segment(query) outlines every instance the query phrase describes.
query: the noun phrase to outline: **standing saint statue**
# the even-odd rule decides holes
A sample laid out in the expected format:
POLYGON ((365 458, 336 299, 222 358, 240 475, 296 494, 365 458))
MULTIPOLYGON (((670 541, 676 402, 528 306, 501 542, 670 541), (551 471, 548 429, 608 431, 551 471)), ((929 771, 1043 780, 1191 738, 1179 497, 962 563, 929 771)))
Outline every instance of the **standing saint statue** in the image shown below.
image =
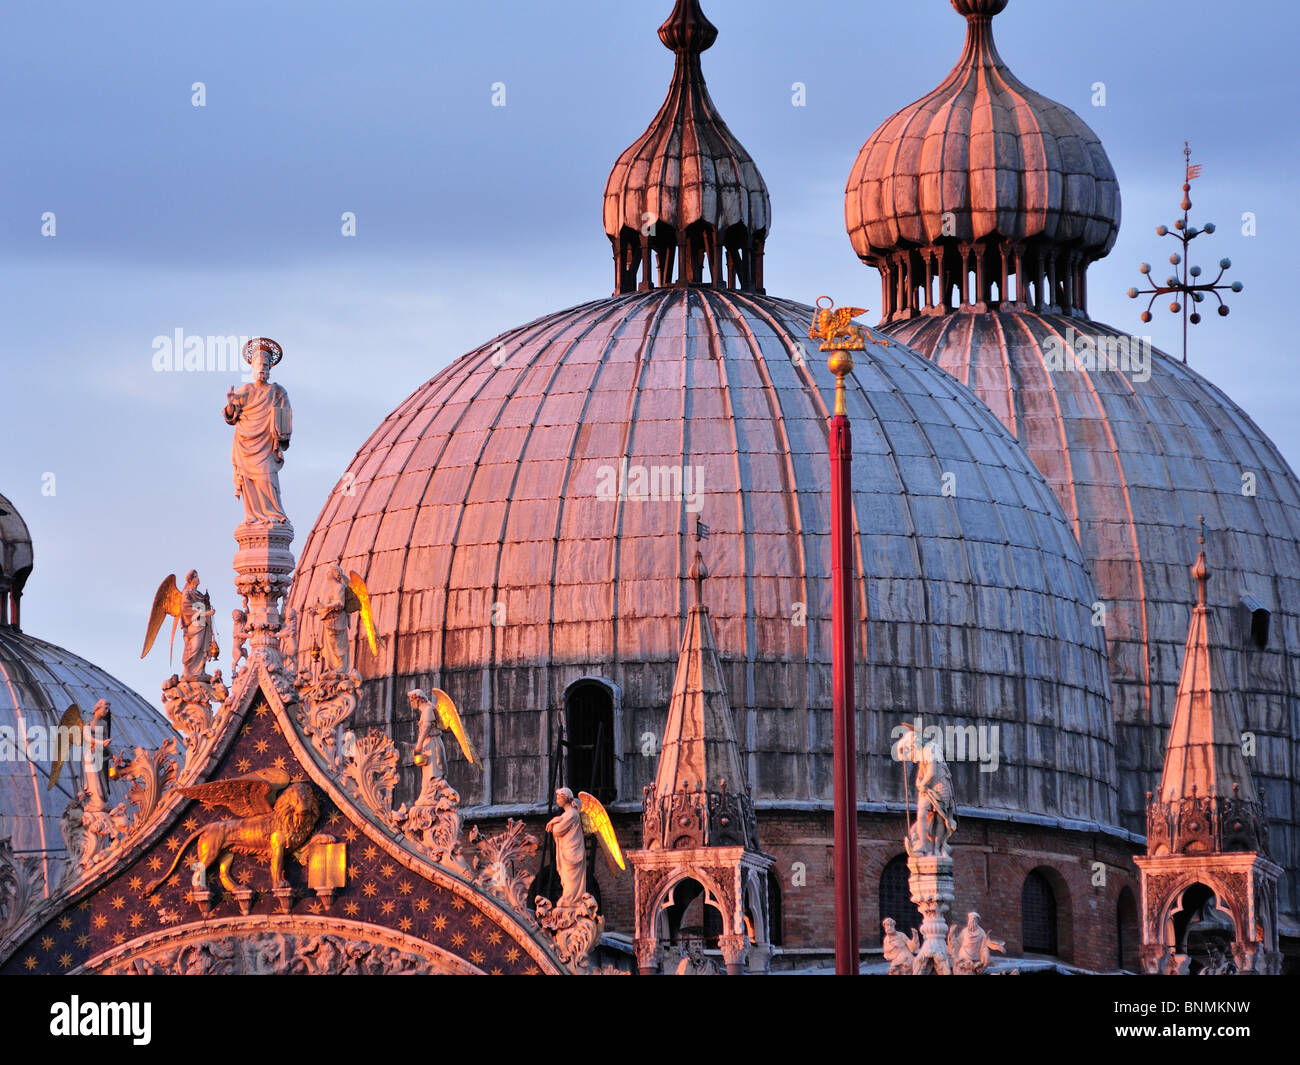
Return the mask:
POLYGON ((907 731, 898 744, 898 759, 913 761, 918 765, 915 784, 917 795, 915 820, 909 828, 906 846, 909 855, 950 857, 948 842, 957 827, 952 776, 935 742, 922 742, 910 725, 907 731))
POLYGON ((577 906, 586 894, 586 855, 585 836, 580 807, 571 790, 565 786, 556 791, 555 800, 561 812, 546 824, 545 831, 553 836, 556 848, 556 867, 562 883, 562 894, 555 906, 560 907, 577 906))
POLYGON ((350 616, 348 611, 347 596, 349 588, 348 578, 340 566, 334 564, 326 568, 321 594, 314 607, 321 623, 321 658, 326 671, 342 674, 348 673, 351 668, 349 632, 350 616))
POLYGON ((243 500, 246 524, 271 525, 289 523, 281 502, 278 473, 283 464, 283 453, 289 446, 292 429, 292 412, 287 393, 282 386, 269 380, 270 369, 282 359, 282 350, 276 342, 265 338, 253 338, 243 348, 243 358, 253 369, 254 381, 229 390, 223 416, 235 429, 231 453, 236 497, 243 500))

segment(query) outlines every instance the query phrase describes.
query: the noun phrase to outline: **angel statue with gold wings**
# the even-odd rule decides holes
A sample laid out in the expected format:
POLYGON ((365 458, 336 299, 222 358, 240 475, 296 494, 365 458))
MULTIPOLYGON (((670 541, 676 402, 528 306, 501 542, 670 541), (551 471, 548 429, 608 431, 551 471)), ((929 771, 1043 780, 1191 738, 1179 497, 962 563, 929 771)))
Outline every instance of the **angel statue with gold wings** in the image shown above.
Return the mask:
POLYGON ((407 693, 409 704, 419 715, 414 753, 414 763, 422 768, 422 794, 428 790, 432 781, 446 776, 446 752, 441 736, 443 730, 451 731, 467 761, 473 765, 475 761, 474 753, 455 704, 445 692, 439 689, 433 689, 432 698, 421 689, 413 689, 407 693))
POLYGON ((321 655, 325 671, 345 675, 351 671, 350 645, 348 634, 351 613, 359 614, 371 653, 377 656, 378 648, 369 594, 363 579, 354 572, 346 574, 336 562, 326 569, 322 593, 314 608, 322 624, 321 655))
POLYGON ((562 884, 562 894, 555 907, 578 906, 587 893, 585 836, 595 835, 609 860, 621 870, 625 869, 625 862, 607 811, 593 795, 581 791, 576 799, 570 788, 562 787, 555 792, 555 800, 561 812, 547 823, 544 830, 553 836, 556 848, 556 866, 562 884))
POLYGON ((205 665, 208 660, 217 658, 219 652, 214 639, 212 618, 214 614, 208 593, 199 590, 199 576, 194 569, 187 574, 184 590, 177 587, 175 574, 171 574, 162 581, 155 595, 141 657, 145 658, 151 649, 165 617, 172 616, 171 645, 173 649, 177 626, 183 630, 183 655, 182 678, 206 680, 205 665))

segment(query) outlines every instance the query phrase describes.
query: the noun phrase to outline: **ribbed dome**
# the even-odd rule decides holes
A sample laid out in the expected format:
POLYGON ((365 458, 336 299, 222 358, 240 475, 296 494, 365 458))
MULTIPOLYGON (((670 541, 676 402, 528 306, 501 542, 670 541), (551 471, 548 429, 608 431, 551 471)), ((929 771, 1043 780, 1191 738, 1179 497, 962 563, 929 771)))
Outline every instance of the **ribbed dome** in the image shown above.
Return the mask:
MULTIPOLYGON (((1131 373, 1104 368, 1124 359, 1121 347, 1098 359, 1077 337, 1100 338, 1103 345, 1130 339, 1115 328, 1086 320, 1026 313, 958 313, 941 318, 924 318, 887 327, 888 333, 921 352, 975 390, 1012 431, 1047 478, 1078 535, 1107 611, 1106 620, 1120 775, 1121 809, 1128 827, 1141 831, 1145 793, 1160 777, 1191 610, 1187 579, 1188 542, 1199 515, 1204 515, 1215 545, 1215 576, 1209 587, 1211 604, 1231 636, 1230 648, 1243 656, 1245 728, 1255 733, 1260 750, 1250 769, 1268 797, 1275 820, 1272 849, 1290 869, 1300 864, 1293 767, 1300 763, 1300 484, 1272 442, 1226 394, 1178 360, 1151 349, 1148 381, 1130 354, 1131 373), (1067 343, 1080 352, 1080 362, 1067 352, 1067 343)), ((1296 907, 1293 885, 1286 909, 1296 907)))
POLYGON ((1009 276, 1017 277, 1015 301, 1027 303, 1030 283, 1038 309, 1085 310, 1082 267, 1108 253, 1117 238, 1121 201, 1115 173, 1096 135, 1075 113, 1025 87, 1009 70, 994 46, 991 19, 1006 6, 1005 0, 954 0, 953 7, 967 18, 968 30, 964 55, 938 89, 893 115, 867 140, 854 165, 846 187, 846 225, 855 251, 863 261, 881 268, 885 283, 883 313, 886 320, 964 304, 1009 301, 1009 276), (940 295, 932 296, 936 278, 940 295))
MULTIPOLYGON (((755 798, 795 802, 830 797, 831 744, 828 417, 834 382, 820 362, 806 362, 811 307, 706 287, 661 290, 584 304, 511 331, 456 361, 401 404, 362 447, 305 542, 290 599, 304 623, 301 647, 318 639, 311 612, 324 568, 337 561, 365 577, 386 642, 377 660, 357 645, 353 654, 366 682, 360 715, 407 738, 415 729, 403 693, 415 685, 440 685, 455 697, 485 764, 481 773, 453 761, 454 784, 471 804, 545 802, 552 746, 568 686, 587 676, 606 677, 619 692, 615 742, 619 800, 637 803, 657 764, 643 743, 662 734, 689 605, 697 518, 706 522, 707 599, 755 798), (642 475, 658 468, 699 478, 678 498, 644 499, 642 475)), ((860 795, 863 800, 902 800, 901 773, 888 756, 892 727, 921 713, 934 722, 1000 726, 998 771, 981 773, 972 761, 953 766, 963 804, 1114 824, 1114 757, 1102 636, 1091 623, 1092 586, 1072 533, 1046 483, 992 414, 949 376, 900 346, 868 346, 849 381, 848 412, 854 424, 854 509, 863 621, 859 634, 860 795)))
MULTIPOLYGON (((162 717, 144 699, 103 670, 68 651, 24 632, 0 615, 0 736, 11 742, 19 757, 0 757, 0 838, 11 834, 15 853, 44 856, 45 888, 58 881, 64 846, 60 830, 60 817, 80 786, 81 764, 65 765, 55 789, 47 789, 51 768, 48 738, 69 706, 75 702, 87 718, 98 699, 108 699, 112 709, 111 753, 127 752, 137 745, 153 748, 174 734, 162 717)), ((0 496, 1 578, 30 571, 32 556, 31 540, 24 521, 6 498, 0 496)), ((113 783, 110 797, 114 803, 126 800, 127 783, 113 783)))
POLYGON ((604 228, 614 247, 616 263, 616 293, 650 289, 657 282, 651 275, 651 254, 659 256, 658 285, 705 281, 706 271, 716 285, 726 273, 728 286, 761 291, 763 245, 770 228, 771 207, 767 188, 752 158, 726 126, 709 95, 701 68, 700 53, 713 45, 718 31, 702 14, 697 0, 678 0, 673 12, 659 29, 660 39, 677 57, 669 94, 647 131, 619 156, 608 179, 604 195, 604 228))

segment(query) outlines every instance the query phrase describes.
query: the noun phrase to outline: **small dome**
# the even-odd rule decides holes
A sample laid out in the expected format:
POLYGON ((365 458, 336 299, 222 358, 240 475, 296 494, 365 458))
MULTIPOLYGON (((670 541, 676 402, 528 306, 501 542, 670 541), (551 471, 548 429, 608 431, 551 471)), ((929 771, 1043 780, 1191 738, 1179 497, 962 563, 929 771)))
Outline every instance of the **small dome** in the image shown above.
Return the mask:
MULTIPOLYGON (((52 766, 48 740, 69 706, 75 703, 86 718, 100 698, 109 700, 112 716, 110 753, 126 752, 137 746, 154 748, 174 734, 163 718, 142 697, 102 669, 64 649, 23 632, 17 626, 17 600, 32 563, 32 542, 26 525, 9 500, 0 495, 0 603, 11 596, 11 615, 0 614, 0 737, 13 751, 0 759, 0 839, 9 836, 16 854, 42 858, 45 888, 58 883, 64 846, 60 829, 61 815, 80 787, 80 764, 65 764, 54 789, 48 787, 52 766)), ((126 783, 110 784, 112 802, 126 800, 126 783)))
POLYGON ((604 228, 616 251, 616 294, 653 288, 651 256, 659 258, 658 287, 683 282, 703 283, 707 271, 714 284, 721 284, 725 272, 727 286, 762 291, 762 249, 770 227, 770 200, 766 186, 752 158, 726 126, 709 95, 700 64, 700 53, 713 44, 718 32, 701 11, 697 0, 678 0, 672 13, 659 29, 660 40, 677 55, 669 94, 647 131, 617 159, 604 192, 604 228))
POLYGON ((1074 112, 1026 88, 1009 70, 995 48, 990 20, 1006 6, 1006 0, 954 0, 953 7, 968 19, 966 47, 960 60, 939 88, 889 118, 862 147, 847 184, 845 205, 847 230, 858 257, 885 273, 885 319, 908 317, 925 309, 937 314, 958 304, 1008 301, 1008 276, 1017 277, 1015 301, 1024 303, 1031 281, 1047 292, 1044 308, 1084 309, 1083 267, 1110 252, 1119 230, 1120 198, 1116 174, 1096 135, 1074 112), (931 295, 937 278, 939 299, 931 295), (976 274, 972 292, 968 277, 976 274))
POLYGON ((10 596, 19 597, 33 564, 33 551, 30 533, 24 520, 10 501, 0 494, 0 626, 11 620, 7 600, 10 596))

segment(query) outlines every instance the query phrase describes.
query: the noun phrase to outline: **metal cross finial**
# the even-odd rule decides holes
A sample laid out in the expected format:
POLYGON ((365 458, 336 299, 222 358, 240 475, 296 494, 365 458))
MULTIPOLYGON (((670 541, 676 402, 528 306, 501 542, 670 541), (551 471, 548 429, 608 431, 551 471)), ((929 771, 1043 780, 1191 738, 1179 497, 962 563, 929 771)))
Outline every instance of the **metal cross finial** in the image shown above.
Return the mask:
POLYGON ((1151 266, 1147 263, 1140 264, 1139 271, 1146 276, 1148 288, 1140 290, 1136 287, 1128 289, 1129 298, 1136 299, 1141 295, 1150 295, 1148 307, 1141 315, 1141 322, 1148 323, 1152 320, 1151 308, 1158 297, 1168 294, 1181 295, 1183 299, 1176 298, 1169 306, 1170 312, 1183 315, 1183 363, 1187 362, 1187 326, 1201 323, 1201 314, 1190 305, 1199 305, 1210 292, 1219 302, 1218 315, 1226 317, 1230 310, 1219 292, 1230 290, 1239 293, 1245 288, 1241 281, 1226 283, 1221 280, 1231 265, 1231 259, 1220 259, 1218 276, 1210 283, 1197 282, 1202 272, 1200 266, 1188 266, 1189 242, 1202 234, 1213 234, 1216 228, 1213 223, 1207 223, 1199 229, 1189 224, 1191 181, 1201 176, 1201 164, 1191 164, 1190 146, 1184 142, 1185 176, 1181 206, 1184 216, 1175 222, 1173 234, 1165 225, 1157 226, 1157 236, 1173 235, 1182 245, 1182 252, 1171 254, 1169 261, 1176 268, 1181 268, 1181 272, 1167 278, 1163 286, 1156 285, 1150 276, 1151 266))

